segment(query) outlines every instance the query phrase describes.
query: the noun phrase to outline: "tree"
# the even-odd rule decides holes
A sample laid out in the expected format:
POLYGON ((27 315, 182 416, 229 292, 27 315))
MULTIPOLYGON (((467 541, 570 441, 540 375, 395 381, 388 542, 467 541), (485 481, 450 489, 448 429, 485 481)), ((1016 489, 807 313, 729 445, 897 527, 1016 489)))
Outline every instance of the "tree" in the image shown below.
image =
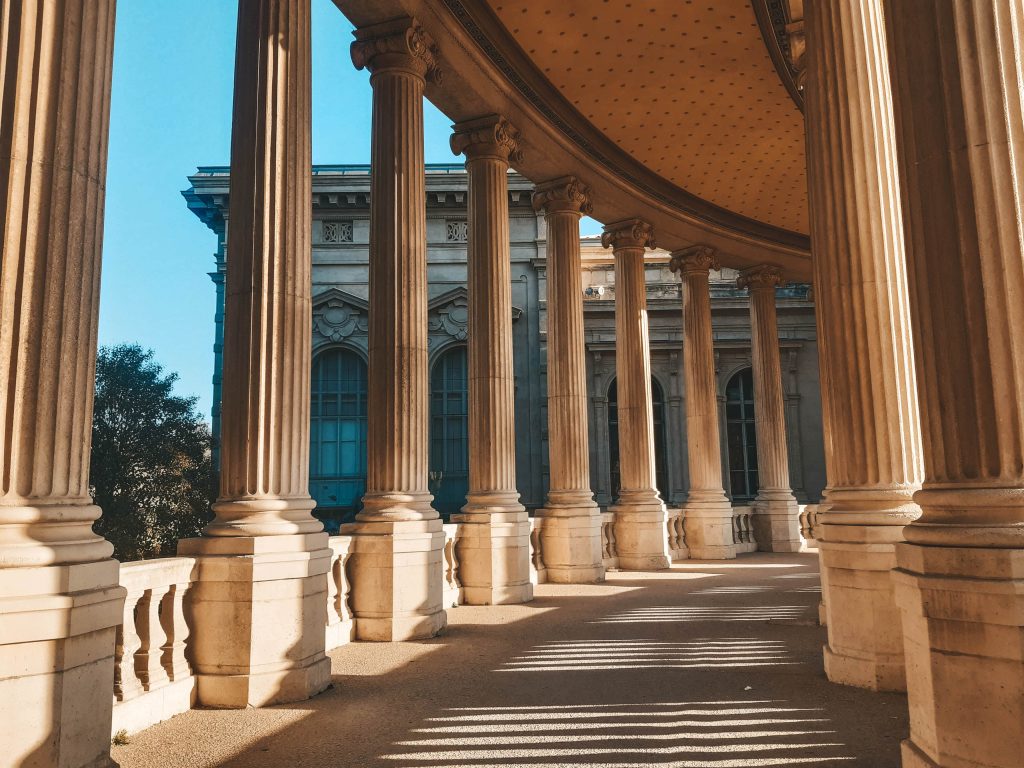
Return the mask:
POLYGON ((212 438, 208 427, 196 409, 197 398, 173 395, 177 373, 167 373, 153 359, 153 352, 131 343, 98 350, 90 477, 94 499, 103 511, 95 529, 114 544, 116 557, 122 561, 173 554, 178 539, 198 535, 209 518, 209 509, 216 493, 211 455, 212 438))

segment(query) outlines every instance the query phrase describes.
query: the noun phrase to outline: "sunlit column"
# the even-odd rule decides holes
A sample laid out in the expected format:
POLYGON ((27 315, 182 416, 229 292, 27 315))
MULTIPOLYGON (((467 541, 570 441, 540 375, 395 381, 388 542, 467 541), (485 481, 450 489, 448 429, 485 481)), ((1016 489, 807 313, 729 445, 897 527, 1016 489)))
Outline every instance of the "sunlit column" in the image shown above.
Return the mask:
POLYGON ((613 249, 615 263, 616 368, 618 429, 621 486, 617 499, 611 509, 615 514, 615 534, 619 568, 626 570, 645 570, 667 568, 671 563, 666 532, 667 511, 656 486, 649 330, 647 311, 644 257, 645 249, 655 247, 653 228, 638 218, 606 225, 601 244, 613 249))
POLYGON ((591 582, 603 579, 599 507, 595 504, 590 485, 588 422, 588 395, 586 375, 582 280, 579 241, 579 219, 591 211, 588 188, 572 176, 541 183, 533 194, 534 209, 544 212, 547 229, 547 309, 548 323, 547 356, 548 430, 550 481, 545 507, 536 514, 542 519, 540 536, 548 580, 555 582, 591 582))
POLYGON ((753 505, 754 534, 760 551, 795 552, 800 550, 799 508, 790 486, 784 399, 780 358, 775 289, 783 283, 781 269, 771 265, 763 265, 742 271, 737 284, 749 290, 750 306, 756 437, 759 490, 753 505))
POLYGON ((690 489, 684 508, 684 526, 690 557, 697 559, 730 559, 736 556, 733 534, 731 503, 724 493, 720 448, 720 439, 711 314, 709 272, 719 267, 713 248, 697 245, 671 253, 670 268, 681 275, 683 292, 684 366, 688 458, 689 462, 690 489))
POLYGON ((33 0, 5 1, 0 8, 0 163, 3 206, 0 269, 0 739, 4 764, 77 767, 105 764, 109 757, 115 637, 124 598, 110 544, 91 530, 101 511, 89 498, 89 473, 114 22, 114 0, 63 3, 33 0))
POLYGON ((323 652, 326 617, 326 575, 330 561, 326 535, 311 514, 314 503, 308 493, 309 411, 311 351, 310 0, 243 0, 239 3, 231 154, 230 207, 231 230, 227 258, 220 489, 213 520, 201 538, 181 541, 178 552, 198 556, 199 582, 192 591, 190 606, 194 621, 191 644, 201 704, 238 708, 307 698, 329 685, 330 664, 323 652))
POLYGON ((1024 197, 1024 79, 1022 75, 1024 12, 1021 3, 1002 0, 907 1, 886 3, 907 243, 907 259, 924 451, 924 486, 914 497, 923 514, 903 531, 907 542, 897 547, 896 595, 903 617, 911 738, 903 745, 903 765, 909 768, 1008 768, 1021 765, 1024 754, 1024 342, 1024 222, 1020 205, 1024 197))
POLYGON ((414 19, 403 18, 357 30, 351 52, 355 67, 370 69, 373 97, 371 171, 369 282, 370 299, 368 391, 367 490, 356 523, 344 529, 355 536, 351 561, 353 607, 360 640, 398 640, 435 635, 445 627, 446 615, 442 606, 442 562, 444 541, 441 522, 428 489, 428 431, 429 417, 425 168, 424 163, 423 96, 426 78, 436 76, 434 44, 414 19))
POLYGON ((471 604, 521 603, 531 600, 529 520, 516 488, 515 419, 508 183, 509 160, 519 157, 518 131, 503 118, 492 116, 455 125, 451 143, 453 152, 467 157, 468 191, 469 375, 469 489, 462 513, 451 518, 460 525, 456 546, 464 602, 471 604))
POLYGON ((806 3, 806 73, 805 102, 810 218, 828 480, 819 543, 829 640, 825 650, 825 668, 830 681, 874 689, 899 690, 905 686, 902 634, 891 582, 896 543, 902 540, 904 526, 920 514, 911 497, 921 482, 920 430, 915 386, 891 98, 880 0, 806 3))

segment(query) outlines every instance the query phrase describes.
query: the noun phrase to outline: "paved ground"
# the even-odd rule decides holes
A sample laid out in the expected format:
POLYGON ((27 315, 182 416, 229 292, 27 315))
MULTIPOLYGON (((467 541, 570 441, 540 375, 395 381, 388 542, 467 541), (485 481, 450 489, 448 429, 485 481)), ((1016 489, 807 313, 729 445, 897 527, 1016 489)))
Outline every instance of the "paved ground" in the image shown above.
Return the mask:
POLYGON ((294 767, 531 766, 726 768, 811 765, 899 768, 898 742, 907 732, 905 697, 870 693, 828 684, 822 671, 821 648, 826 633, 815 621, 820 592, 815 555, 747 555, 731 563, 687 562, 661 574, 610 573, 606 584, 595 586, 542 585, 529 606, 459 608, 449 612, 449 630, 442 638, 416 643, 350 645, 332 652, 334 688, 307 703, 246 711, 193 711, 132 737, 129 745, 112 750, 123 768, 225 766, 264 768, 294 767))

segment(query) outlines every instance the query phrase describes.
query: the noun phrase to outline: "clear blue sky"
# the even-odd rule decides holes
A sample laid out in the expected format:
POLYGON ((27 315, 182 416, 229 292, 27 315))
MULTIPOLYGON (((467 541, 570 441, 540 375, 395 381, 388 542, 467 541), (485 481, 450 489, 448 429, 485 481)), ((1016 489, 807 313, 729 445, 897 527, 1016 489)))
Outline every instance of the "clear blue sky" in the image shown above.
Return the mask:
MULTIPOLYGON (((188 211, 179 192, 188 186, 186 178, 197 166, 229 163, 231 95, 237 2, 233 0, 119 0, 117 11, 99 337, 101 346, 133 341, 154 350, 161 365, 180 374, 178 393, 198 396, 200 412, 210 414, 211 394, 214 288, 207 274, 214 268, 215 235, 188 211)), ((313 163, 361 163, 369 161, 371 93, 366 72, 355 71, 348 54, 352 27, 330 0, 313 0, 313 163)), ((453 162, 448 143, 451 121, 427 103, 425 121, 427 162, 453 162)), ((587 222, 585 232, 597 231, 595 222, 587 222)))

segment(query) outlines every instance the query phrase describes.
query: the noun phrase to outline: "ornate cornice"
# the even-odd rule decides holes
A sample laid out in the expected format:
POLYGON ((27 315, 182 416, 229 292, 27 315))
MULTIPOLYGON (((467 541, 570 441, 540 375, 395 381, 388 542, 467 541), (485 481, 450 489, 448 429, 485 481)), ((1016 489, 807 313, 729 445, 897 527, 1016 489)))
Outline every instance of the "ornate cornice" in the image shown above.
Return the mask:
POLYGON ((707 275, 710 270, 716 270, 720 269, 716 250, 709 246, 700 244, 674 251, 670 255, 669 270, 682 276, 693 274, 700 274, 707 275))
POLYGON ((411 72, 436 83, 441 83, 441 72, 438 66, 437 46, 415 18, 405 17, 355 30, 354 35, 356 39, 351 45, 351 57, 356 69, 368 68, 372 73, 387 69, 393 69, 411 72))
POLYGON ((511 163, 519 163, 522 159, 519 140, 520 132, 505 118, 496 114, 471 120, 462 122, 453 126, 453 133, 450 139, 450 146, 454 155, 465 154, 468 160, 480 157, 496 157, 511 163))
POLYGON ((592 206, 590 198, 590 188, 574 177, 568 176, 551 180, 537 185, 532 196, 533 207, 537 212, 542 210, 546 213, 573 213, 579 215, 587 215, 592 212, 592 206))
POLYGON ((605 225, 600 244, 605 248, 612 248, 613 252, 627 248, 637 249, 650 248, 656 248, 653 226, 640 218, 634 218, 605 225))
POLYGON ((797 43, 790 30, 792 20, 789 0, 751 0, 755 15, 766 47, 782 82, 799 109, 803 110, 804 102, 799 74, 800 69, 794 63, 798 58, 802 58, 802 36, 800 42, 801 48, 798 57, 796 49, 797 43))
POLYGON ((771 264, 763 264, 743 270, 737 278, 737 284, 739 288, 748 288, 751 292, 763 290, 772 291, 785 282, 781 268, 771 264))

